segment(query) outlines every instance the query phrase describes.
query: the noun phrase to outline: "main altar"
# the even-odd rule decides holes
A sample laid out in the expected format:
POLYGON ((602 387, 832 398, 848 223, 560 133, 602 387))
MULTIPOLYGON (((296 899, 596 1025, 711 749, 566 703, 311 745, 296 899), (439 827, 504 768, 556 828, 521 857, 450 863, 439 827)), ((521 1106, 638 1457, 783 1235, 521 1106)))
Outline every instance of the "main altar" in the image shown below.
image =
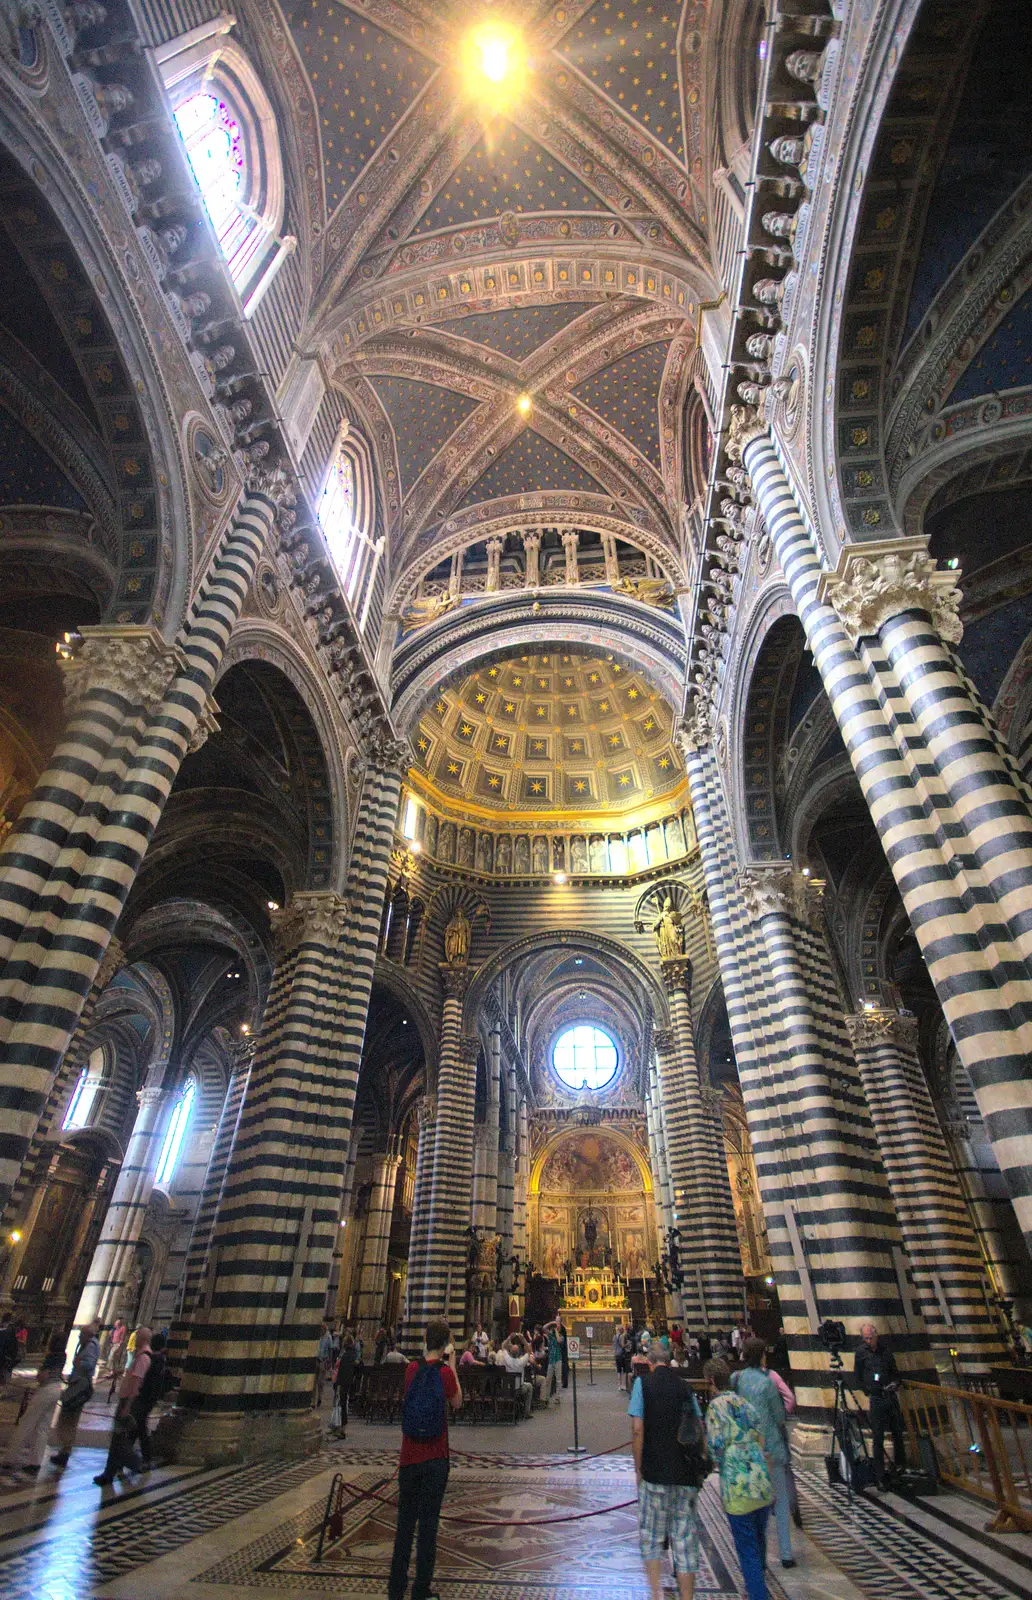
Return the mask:
POLYGON ((624 1280, 614 1274, 611 1268, 578 1267, 573 1269, 572 1275, 562 1279, 562 1310, 584 1313, 589 1312, 617 1313, 631 1310, 624 1280))

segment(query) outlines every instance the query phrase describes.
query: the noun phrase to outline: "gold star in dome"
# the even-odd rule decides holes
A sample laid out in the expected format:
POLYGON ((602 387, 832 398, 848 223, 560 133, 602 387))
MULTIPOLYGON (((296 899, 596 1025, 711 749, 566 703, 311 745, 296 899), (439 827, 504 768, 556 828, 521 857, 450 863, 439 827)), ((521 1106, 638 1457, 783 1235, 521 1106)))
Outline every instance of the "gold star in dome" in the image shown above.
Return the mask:
POLYGON ((461 734, 466 737, 472 736, 472 726, 468 723, 463 723, 460 730, 461 734))
POLYGON ((627 773, 620 775, 618 781, 620 787, 625 787, 630 785, 630 777, 627 773))
POLYGON ((663 771, 669 768, 671 764, 669 756, 661 756, 658 761, 658 765, 663 771))
POLYGON ((585 779, 575 780, 574 787, 575 792, 582 793, 586 791, 587 785, 585 779))
POLYGON ((435 710, 439 715, 443 715, 447 709, 446 704, 443 700, 439 700, 435 706, 435 710))
POLYGON ((496 748, 505 749, 507 745, 507 740, 506 736, 498 735, 495 740, 496 748))
POLYGON ((488 785, 493 789, 497 789, 500 787, 501 781, 500 777, 492 775, 488 779, 488 785))
POLYGON ((608 741, 612 747, 617 748, 620 744, 620 736, 618 733, 610 734, 608 741))
POLYGON ((649 732, 653 731, 655 727, 655 720, 649 716, 643 724, 644 731, 649 732))
POLYGON ((583 740, 576 740, 571 743, 570 749, 573 754, 579 754, 583 753, 583 740))
POLYGON ((538 678, 538 685, 540 689, 544 690, 548 688, 548 680, 543 678, 538 678))
POLYGON ((488 677, 494 678, 498 676, 498 667, 493 667, 488 670, 488 677))
POLYGON ((638 698, 639 692, 637 688, 633 687, 628 690, 628 698, 631 700, 638 698))
POLYGON ((564 687, 571 688, 574 686, 574 679, 568 677, 563 680, 564 687))
POLYGON ((479 692, 475 698, 476 704, 482 705, 486 703, 486 694, 483 692, 479 692))
POLYGON ((589 682, 596 685, 600 680, 600 675, 596 672, 589 674, 589 682))
POLYGON ((602 701, 599 705, 600 712, 604 713, 608 713, 610 709, 610 705, 608 701, 602 701))
POLYGON ((612 668, 612 670, 615 674, 619 674, 623 670, 621 664, 615 663, 612 668))
POLYGON ((540 780, 531 781, 530 788, 530 792, 536 794, 543 793, 543 782, 540 780))
POLYGON ((543 754, 545 751, 545 744, 543 740, 534 740, 531 744, 532 751, 536 754, 543 754))
POLYGON ((513 702, 506 702, 504 708, 505 712, 508 714, 514 714, 515 710, 515 706, 513 702))
POLYGON ((519 659, 525 664, 529 662, 530 658, 528 655, 524 655, 519 659))
POLYGON ((515 687, 522 687, 523 680, 521 676, 515 676, 513 679, 513 683, 515 687))
POLYGON ((543 706, 539 706, 535 708, 535 714, 540 718, 545 717, 547 708, 543 706))
POLYGON ((458 775, 459 771, 459 765, 455 762, 449 762, 447 766, 447 770, 450 775, 458 775))

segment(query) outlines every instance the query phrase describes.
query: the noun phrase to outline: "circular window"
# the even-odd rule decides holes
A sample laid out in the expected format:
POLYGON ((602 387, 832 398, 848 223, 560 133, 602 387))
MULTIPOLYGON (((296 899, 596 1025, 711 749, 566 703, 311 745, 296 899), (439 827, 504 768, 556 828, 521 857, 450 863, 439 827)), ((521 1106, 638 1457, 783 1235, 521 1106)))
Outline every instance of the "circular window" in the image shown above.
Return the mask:
POLYGON ((552 1056, 554 1069, 562 1082, 572 1089, 579 1090, 585 1087, 597 1091, 610 1083, 616 1073, 618 1065, 618 1050, 613 1040, 603 1029, 587 1024, 579 1024, 564 1030, 554 1044, 552 1056))

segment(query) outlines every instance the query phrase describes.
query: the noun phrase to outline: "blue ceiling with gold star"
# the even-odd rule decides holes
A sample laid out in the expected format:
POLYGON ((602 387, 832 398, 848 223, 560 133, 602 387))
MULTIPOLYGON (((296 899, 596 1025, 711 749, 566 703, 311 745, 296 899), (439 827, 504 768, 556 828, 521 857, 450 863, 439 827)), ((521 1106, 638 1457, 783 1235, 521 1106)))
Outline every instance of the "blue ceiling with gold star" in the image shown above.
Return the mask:
POLYGON ((1032 289, 1016 303, 966 369, 949 397, 949 403, 953 404, 995 392, 1032 384, 1032 289))
POLYGON ((478 405, 478 401, 445 388, 397 376, 371 376, 369 380, 388 414, 395 435, 403 494, 409 490, 433 457, 461 423, 478 405))
POLYGON ((684 767, 672 744, 673 711, 637 664, 622 655, 570 653, 516 654, 490 660, 466 677, 438 691, 420 721, 414 742, 418 771, 445 796, 498 811, 551 810, 584 814, 650 802, 676 789, 684 779, 684 767))
POLYGON ((453 173, 413 231, 417 233, 470 224, 510 212, 523 213, 605 210, 604 205, 559 160, 507 121, 501 122, 480 140, 453 173))
POLYGON ((599 0, 564 39, 560 48, 564 56, 651 134, 660 141, 680 160, 684 161, 684 137, 681 119, 677 53, 677 38, 681 6, 674 0, 599 0))
POLYGON ((283 0, 283 9, 316 96, 324 157, 328 208, 331 212, 436 69, 434 63, 361 17, 328 0, 283 0))
POLYGON ((670 345, 668 340, 634 350, 576 387, 574 394, 614 428, 621 432, 658 470, 660 466, 659 389, 670 345))
POLYGON ((599 494, 607 491, 572 459, 546 439, 532 430, 524 430, 472 485, 457 510, 461 510, 478 503, 498 498, 544 490, 599 494))
POLYGON ((512 308, 503 311, 475 314, 450 320, 443 325, 449 332, 471 340, 520 363, 589 308, 585 302, 512 308))
POLYGON ((0 407, 0 504, 13 505, 45 506, 77 511, 87 510, 85 502, 50 456, 8 411, 0 407))

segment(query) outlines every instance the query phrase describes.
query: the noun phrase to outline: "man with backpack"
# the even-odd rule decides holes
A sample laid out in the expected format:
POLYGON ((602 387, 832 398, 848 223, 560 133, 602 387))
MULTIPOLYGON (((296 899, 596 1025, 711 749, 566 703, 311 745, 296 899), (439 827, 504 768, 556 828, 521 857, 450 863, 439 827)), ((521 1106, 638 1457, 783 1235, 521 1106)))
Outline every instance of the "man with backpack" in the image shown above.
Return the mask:
POLYGON ((671 1366, 670 1345, 655 1339, 650 1346, 648 1370, 634 1380, 628 1412, 632 1423, 632 1448, 638 1482, 640 1548, 653 1600, 662 1600, 663 1546, 668 1542, 681 1600, 692 1600, 700 1556, 696 1498, 709 1468, 701 1413, 691 1388, 671 1366))
POLYGON ((425 1331, 425 1357, 409 1363, 405 1375, 396 1536, 388 1587, 389 1600, 404 1600, 408 1583, 408 1570, 413 1540, 418 1525, 415 1577, 411 1600, 433 1600, 431 1587, 436 1559, 437 1530, 449 1472, 447 1407, 456 1412, 462 1405, 462 1393, 456 1372, 455 1353, 447 1323, 431 1319, 425 1331))

